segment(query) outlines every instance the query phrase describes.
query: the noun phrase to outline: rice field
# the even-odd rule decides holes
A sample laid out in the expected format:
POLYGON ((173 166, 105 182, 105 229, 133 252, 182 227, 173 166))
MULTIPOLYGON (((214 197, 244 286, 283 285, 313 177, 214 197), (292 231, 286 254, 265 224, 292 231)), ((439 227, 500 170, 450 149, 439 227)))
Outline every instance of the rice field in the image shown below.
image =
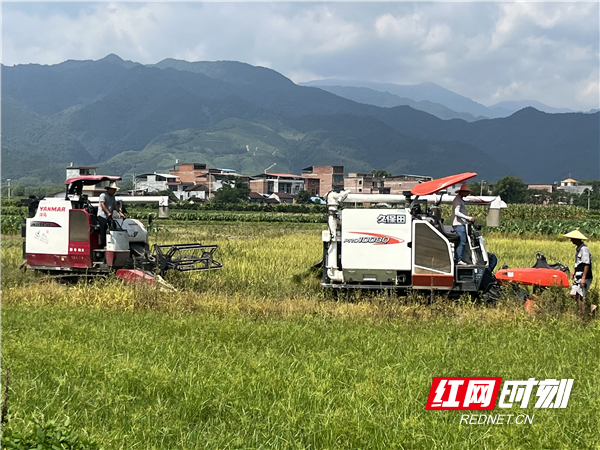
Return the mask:
MULTIPOLYGON (((218 223, 165 222, 152 233, 152 243, 194 242, 216 243, 223 270, 203 273, 170 274, 168 280, 178 292, 126 285, 115 279, 65 284, 17 269, 21 261, 21 239, 13 236, 2 237, 2 370, 11 369, 8 428, 33 431, 31 416, 62 420, 68 416, 75 431, 106 449, 288 448, 559 449, 599 448, 600 390, 596 381, 600 356, 600 321, 580 319, 575 303, 560 288, 543 294, 537 314, 527 313, 520 302, 508 296, 490 307, 465 297, 453 302, 443 297, 377 294, 335 299, 323 291, 307 269, 321 257, 320 224, 218 223), (507 379, 575 378, 575 383, 567 410, 525 410, 536 417, 528 426, 462 425, 459 411, 425 412, 425 404, 433 376, 501 376, 507 379)), ((572 267, 574 247, 568 240, 553 237, 533 239, 491 235, 486 240, 488 250, 497 254, 500 265, 533 266, 537 250, 572 267)), ((589 243, 592 255, 600 255, 600 242, 589 243)), ((590 295, 598 300, 597 280, 590 295)), ((600 280, 597 264, 594 279, 600 280)))

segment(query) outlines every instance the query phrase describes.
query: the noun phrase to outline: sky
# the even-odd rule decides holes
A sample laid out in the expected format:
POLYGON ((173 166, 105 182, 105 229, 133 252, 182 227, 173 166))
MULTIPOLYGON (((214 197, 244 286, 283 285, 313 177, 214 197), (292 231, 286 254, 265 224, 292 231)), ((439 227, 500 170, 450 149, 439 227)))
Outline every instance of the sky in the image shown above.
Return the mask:
POLYGON ((404 84, 432 82, 488 106, 503 101, 536 100, 551 106, 585 111, 600 108, 599 73, 600 10, 598 2, 336 2, 119 2, 10 2, 2 1, 2 64, 9 65, 33 63, 56 64, 69 59, 100 59, 112 53, 126 59, 149 65, 168 58, 196 61, 234 60, 270 68, 297 82, 334 78, 404 84))

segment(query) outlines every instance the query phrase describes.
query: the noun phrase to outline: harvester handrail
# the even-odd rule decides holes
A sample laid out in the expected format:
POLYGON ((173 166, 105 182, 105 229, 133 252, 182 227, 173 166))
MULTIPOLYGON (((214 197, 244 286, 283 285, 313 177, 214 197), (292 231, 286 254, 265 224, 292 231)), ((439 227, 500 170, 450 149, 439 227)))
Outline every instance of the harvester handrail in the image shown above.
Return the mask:
MULTIPOLYGON (((353 193, 349 191, 342 191, 338 193, 330 192, 327 196, 327 203, 330 205, 338 205, 341 203, 405 203, 407 200, 406 196, 401 194, 375 194, 353 193)), ((490 207, 497 209, 506 208, 507 204, 498 196, 468 196, 463 199, 466 204, 479 205, 490 205, 490 207)), ((442 194, 432 194, 434 195, 418 196, 419 200, 425 200, 432 203, 452 204, 456 195, 442 194)))

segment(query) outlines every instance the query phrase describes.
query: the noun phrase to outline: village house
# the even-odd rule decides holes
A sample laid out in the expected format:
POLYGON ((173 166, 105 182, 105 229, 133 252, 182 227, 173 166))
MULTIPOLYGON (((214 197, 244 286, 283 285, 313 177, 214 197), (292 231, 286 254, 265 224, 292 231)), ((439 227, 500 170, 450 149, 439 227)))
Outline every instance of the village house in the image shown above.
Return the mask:
POLYGON ((249 194, 249 198, 250 202, 254 203, 263 204, 277 204, 280 202, 276 199, 271 197, 266 195, 267 194, 260 194, 256 192, 250 192, 249 194))
MULTIPOLYGON (((96 175, 97 166, 74 166, 72 162, 69 167, 66 168, 66 176, 65 180, 76 177, 83 176, 92 175, 96 175)), ((102 182, 95 185, 87 186, 83 186, 83 194, 89 197, 96 197, 105 191, 105 186, 107 186, 109 182, 102 182)))
POLYGON ((277 193, 273 193, 268 196, 268 200, 269 199, 275 200, 278 203, 290 203, 288 204, 294 203, 294 196, 290 194, 283 192, 279 192, 277 193))
POLYGON ((573 194, 581 195, 587 190, 591 191, 594 186, 588 185, 579 185, 577 180, 570 178, 561 181, 560 186, 556 189, 573 194))
POLYGON ((389 190, 389 194, 402 194, 406 191, 409 191, 413 188, 420 183, 432 180, 433 178, 429 176, 411 175, 402 174, 389 177, 384 177, 383 180, 384 187, 389 190))
POLYGON ((306 168, 302 169, 302 176, 305 181, 304 189, 309 192, 311 196, 318 196, 322 197, 330 191, 340 192, 340 191, 344 190, 344 166, 311 166, 306 168))
POLYGON ((214 197, 215 192, 221 188, 224 181, 230 180, 231 177, 240 178, 249 183, 250 178, 249 176, 237 174, 234 170, 229 169, 207 168, 207 164, 197 163, 183 163, 175 165, 169 172, 171 175, 177 176, 186 187, 183 191, 181 199, 185 200, 194 197, 206 200, 214 197))
POLYGON ((155 173, 148 173, 137 175, 135 177, 135 190, 145 193, 153 193, 170 189, 175 193, 183 191, 183 187, 181 185, 181 181, 178 177, 168 174, 159 173, 153 172, 155 173))
POLYGON ((207 189, 205 186, 183 181, 178 177, 171 174, 153 173, 148 173, 135 176, 135 181, 134 194, 153 194, 159 192, 168 190, 172 192, 174 196, 181 200, 188 200, 192 199, 205 200, 208 198, 207 189))
POLYGON ((346 190, 352 193, 377 194, 382 193, 390 193, 385 191, 385 186, 384 188, 383 178, 377 177, 372 173, 349 173, 347 177, 344 178, 344 185, 346 190))
POLYGON ((552 184, 528 184, 527 187, 530 190, 541 190, 545 191, 549 193, 552 193, 556 187, 556 185, 552 184))
POLYGON ((173 169, 169 170, 169 174, 177 177, 183 182, 190 182, 194 184, 197 182, 197 178, 209 172, 206 164, 198 163, 176 163, 173 169))
POLYGON ((293 196, 297 195, 300 190, 304 189, 305 184, 304 177, 292 174, 272 173, 263 173, 251 177, 249 184, 251 192, 256 192, 260 194, 286 193, 293 196))
POLYGON ((69 167, 66 168, 66 179, 69 179, 75 177, 89 175, 96 175, 97 166, 74 166, 72 162, 69 167))
POLYGON ((433 178, 428 176, 412 175, 399 175, 388 177, 377 177, 372 173, 350 173, 344 179, 345 189, 353 193, 378 194, 402 194, 406 191, 410 191, 415 186, 421 182, 432 180, 433 178))

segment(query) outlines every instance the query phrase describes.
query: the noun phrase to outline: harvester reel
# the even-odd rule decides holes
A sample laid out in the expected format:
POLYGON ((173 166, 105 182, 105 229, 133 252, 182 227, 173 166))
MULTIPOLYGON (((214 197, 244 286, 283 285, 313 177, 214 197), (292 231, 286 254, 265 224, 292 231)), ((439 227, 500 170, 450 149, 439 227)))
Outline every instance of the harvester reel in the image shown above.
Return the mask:
POLYGON ((214 260, 213 255, 218 246, 216 245, 203 245, 199 243, 192 244, 154 245, 154 252, 156 255, 158 268, 162 274, 168 270, 176 270, 182 272, 217 269, 222 268, 222 264, 214 260))

